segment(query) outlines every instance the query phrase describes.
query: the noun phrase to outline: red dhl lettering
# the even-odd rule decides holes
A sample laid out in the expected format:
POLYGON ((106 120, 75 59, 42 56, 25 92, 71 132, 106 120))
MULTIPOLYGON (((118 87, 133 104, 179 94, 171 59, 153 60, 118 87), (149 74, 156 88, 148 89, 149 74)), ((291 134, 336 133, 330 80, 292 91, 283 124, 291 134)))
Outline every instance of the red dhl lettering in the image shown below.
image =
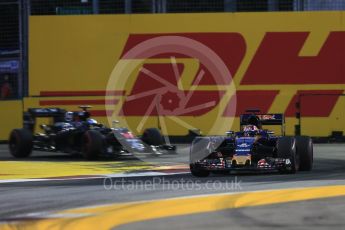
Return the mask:
MULTIPOLYGON (((158 115, 157 106, 149 111, 146 109, 150 107, 152 101, 157 100, 157 104, 161 107, 159 114, 166 115, 187 115, 200 116, 214 109, 222 98, 225 92, 216 90, 210 91, 193 90, 191 96, 187 100, 186 96, 192 91, 184 90, 185 91, 178 90, 177 81, 172 64, 160 64, 143 64, 144 71, 140 71, 135 83, 121 110, 121 115, 129 116, 154 115, 158 115), (160 92, 159 90, 165 86, 161 82, 157 81, 157 78, 163 78, 171 85, 167 92, 162 92, 161 98, 157 99, 155 94, 151 94, 144 97, 136 98, 137 95, 141 95, 150 92, 160 92), (176 110, 181 104, 185 104, 183 111, 176 110), (128 98, 135 98, 134 100, 128 100, 128 98), (154 74, 155 77, 147 77, 154 74)), ((177 36, 193 40, 206 46, 214 52, 229 69, 230 73, 234 76, 245 54, 246 49, 243 37, 237 33, 187 33, 183 34, 177 34, 131 35, 128 39, 127 43, 121 56, 125 59, 164 58, 186 58, 187 56, 183 54, 171 51, 170 48, 177 50, 180 48, 175 45, 168 47, 164 47, 158 52, 154 48, 152 51, 141 53, 135 55, 129 54, 131 49, 143 42, 156 37, 165 36, 177 36)), ((191 84, 194 85, 209 85, 207 86, 228 85, 231 83, 231 75, 224 79, 220 74, 212 73, 205 65, 208 57, 196 50, 190 50, 191 58, 199 58, 200 62, 199 68, 191 84), (197 79, 199 75, 202 79, 197 79)), ((183 64, 176 64, 179 74, 179 78, 184 68, 183 64)))
POLYGON ((262 113, 267 113, 275 98, 279 92, 279 90, 240 90, 236 92, 236 94, 230 100, 223 114, 223 116, 228 117, 226 116, 231 116, 231 110, 235 104, 235 100, 237 101, 236 106, 236 116, 238 116, 243 113, 249 108, 258 108, 260 109, 262 113))
MULTIPOLYGON (((329 35, 316 56, 298 56, 310 32, 270 32, 266 33, 242 78, 241 85, 282 85, 289 84, 293 85, 316 84, 345 84, 345 31, 332 31, 329 35)), ((140 43, 149 39, 162 36, 177 36, 189 38, 204 44, 216 53, 229 69, 234 78, 246 53, 246 46, 244 38, 238 33, 180 33, 178 34, 130 34, 121 56, 124 59, 169 58, 196 58, 177 53, 168 52, 151 55, 147 53, 134 56, 126 56, 127 52, 140 43)), ((162 77, 177 89, 177 79, 174 74, 173 65, 166 63, 144 63, 143 68, 147 71, 139 72, 135 84, 131 90, 127 89, 128 94, 119 114, 127 116, 143 116, 154 99, 154 94, 148 96, 135 98, 135 96, 162 88, 162 83, 146 76, 147 74, 152 73, 162 77)), ((225 91, 210 90, 206 91, 200 90, 194 90, 186 105, 187 111, 180 113, 176 113, 176 109, 180 106, 181 95, 186 95, 191 92, 187 90, 175 90, 163 94, 159 102, 164 110, 159 112, 155 107, 148 115, 184 115, 201 116, 214 109, 223 97, 225 91), (211 106, 195 110, 188 110, 201 104, 211 103, 211 106), (173 98, 174 104, 168 103, 173 98)), ((298 90, 285 110, 285 116, 294 117, 296 112, 295 106, 299 94, 333 94, 306 97, 302 97, 301 101, 302 105, 301 116, 318 117, 325 117, 329 116, 343 90, 298 90)), ((235 96, 231 97, 223 112, 223 116, 230 116, 236 100, 236 117, 248 108, 253 107, 260 108, 263 113, 267 113, 280 91, 276 90, 238 90, 235 96)), ((221 79, 216 75, 212 75, 202 62, 191 84, 206 86, 230 85, 232 78, 221 79), (204 72, 202 79, 196 80, 202 70, 204 72)), ((180 77, 186 66, 182 64, 177 62, 176 67, 180 77)), ((42 96, 56 96, 56 92, 43 92, 42 96)), ((100 95, 105 93, 100 91, 91 91, 100 95)), ((105 111, 96 114, 106 116, 105 111)), ((72 95, 79 95, 80 93, 68 92, 72 95)), ((88 93, 82 91, 83 95, 88 93)))
POLYGON ((285 112, 286 116, 291 117, 295 116, 296 112, 296 102, 300 102, 300 110, 301 116, 306 117, 328 117, 332 111, 339 97, 343 92, 343 90, 301 90, 303 91, 298 91, 296 95, 292 99, 289 104, 285 112), (299 100, 298 98, 299 94, 305 96, 301 96, 299 100))
POLYGON ((304 57, 298 55, 304 44, 310 32, 267 32, 245 74, 241 83, 245 85, 261 84, 265 85, 270 84, 345 84, 344 68, 345 64, 345 32, 330 32, 327 39, 321 48, 319 54, 313 57, 304 57))

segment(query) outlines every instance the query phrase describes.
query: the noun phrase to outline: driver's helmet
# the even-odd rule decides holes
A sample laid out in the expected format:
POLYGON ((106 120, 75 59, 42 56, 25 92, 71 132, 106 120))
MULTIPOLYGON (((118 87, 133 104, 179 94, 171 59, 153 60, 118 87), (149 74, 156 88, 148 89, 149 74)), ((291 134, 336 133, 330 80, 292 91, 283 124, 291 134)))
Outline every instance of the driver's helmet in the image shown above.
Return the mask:
POLYGON ((260 130, 254 125, 247 125, 243 127, 243 131, 245 132, 256 131, 260 130))
POLYGON ((72 122, 73 121, 74 113, 70 111, 69 111, 65 113, 65 121, 68 122, 72 122))
POLYGON ((87 111, 79 111, 78 114, 78 119, 81 121, 88 121, 86 120, 90 118, 90 113, 87 111))
POLYGON ((87 118, 87 123, 90 125, 94 125, 99 123, 94 119, 89 118, 88 120, 87 118))

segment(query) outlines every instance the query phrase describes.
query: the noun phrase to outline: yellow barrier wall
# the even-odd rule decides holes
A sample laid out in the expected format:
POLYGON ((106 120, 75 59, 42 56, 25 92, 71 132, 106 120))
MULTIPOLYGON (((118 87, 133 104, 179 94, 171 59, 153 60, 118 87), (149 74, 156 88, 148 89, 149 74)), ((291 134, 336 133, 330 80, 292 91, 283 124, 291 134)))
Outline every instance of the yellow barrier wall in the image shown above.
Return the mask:
POLYGON ((23 114, 22 105, 22 101, 0 101, 0 109, 1 113, 0 122, 0 140, 7 140, 12 129, 17 128, 22 128, 22 123, 23 119, 22 118, 23 114))
MULTIPOLYGON (((186 134, 188 128, 199 128, 206 134, 221 134, 230 129, 239 129, 238 116, 247 107, 259 107, 263 112, 274 113, 285 113, 287 117, 287 134, 294 134, 296 93, 319 94, 343 94, 345 89, 345 21, 344 12, 292 12, 288 13, 241 13, 126 15, 51 16, 30 16, 30 41, 29 64, 30 96, 36 97, 26 101, 25 105, 52 106, 75 108, 78 103, 94 104, 94 113, 100 120, 105 121, 108 108, 105 104, 111 105, 113 118, 128 124, 138 134, 145 127, 156 126, 163 119, 162 129, 171 135, 186 134), (209 48, 222 60, 233 77, 233 81, 213 82, 208 78, 216 76, 206 70, 205 79, 201 80, 202 85, 193 85, 205 62, 194 49, 196 55, 190 57, 172 52, 170 47, 162 47, 162 53, 151 56, 144 54, 126 54, 126 52, 138 48, 136 45, 158 38, 169 36, 181 37, 188 41, 192 40, 209 48), (132 102, 129 98, 137 92, 148 92, 151 88, 139 88, 145 83, 153 85, 149 77, 142 73, 144 69, 156 73, 177 86, 178 90, 177 95, 161 94, 167 100, 159 102, 165 110, 160 118, 156 117, 157 112, 153 108, 145 122, 141 125, 151 101, 156 100, 149 97, 142 101, 132 102), (174 110, 182 104, 168 106, 170 99, 179 101, 179 92, 195 91, 196 95, 190 103, 189 109, 200 103, 211 103, 209 108, 199 111, 179 113, 174 110), (229 107, 233 99, 234 89, 237 93, 237 110, 235 119, 229 107), (106 96, 107 83, 110 77, 117 83, 111 87, 112 93, 106 96), (180 77, 175 83, 170 78, 178 70, 180 77), (221 96, 214 96, 218 92, 222 92, 221 96), (215 97, 215 102, 209 100, 215 97)), ((332 96, 320 96, 313 99, 302 99, 302 133, 315 136, 327 136, 334 130, 345 131, 344 97, 332 96)))

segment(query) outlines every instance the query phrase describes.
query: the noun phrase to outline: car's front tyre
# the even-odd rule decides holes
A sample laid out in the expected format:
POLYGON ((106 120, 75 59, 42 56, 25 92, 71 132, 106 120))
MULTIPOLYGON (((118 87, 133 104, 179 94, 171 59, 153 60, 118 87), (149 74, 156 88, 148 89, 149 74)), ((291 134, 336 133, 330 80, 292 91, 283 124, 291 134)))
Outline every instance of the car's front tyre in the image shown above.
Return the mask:
POLYGON ((209 171, 205 170, 195 167, 195 165, 194 164, 190 164, 190 170, 192 175, 196 177, 208 177, 210 173, 209 171))
POLYGON ((158 129, 154 128, 147 128, 143 133, 142 138, 141 136, 142 141, 149 145, 159 146, 164 144, 164 140, 162 135, 160 131, 158 129))

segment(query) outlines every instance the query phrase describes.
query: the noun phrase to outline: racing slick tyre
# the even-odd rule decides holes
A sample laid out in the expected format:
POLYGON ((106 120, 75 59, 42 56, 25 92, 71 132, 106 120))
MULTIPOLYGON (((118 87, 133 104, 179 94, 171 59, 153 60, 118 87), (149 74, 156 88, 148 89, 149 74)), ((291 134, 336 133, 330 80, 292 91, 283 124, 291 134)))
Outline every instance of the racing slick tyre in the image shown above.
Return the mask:
POLYGON ((149 145, 159 146, 164 144, 163 137, 161 133, 158 129, 154 128, 148 128, 147 130, 146 128, 141 138, 143 142, 144 142, 149 145))
POLYGON ((289 159, 291 164, 290 167, 281 170, 280 172, 286 174, 295 174, 299 169, 299 157, 296 151, 296 141, 294 137, 290 137, 284 136, 277 140, 277 156, 278 158, 282 158, 289 159))
POLYGON ((205 177, 209 176, 210 172, 209 171, 196 168, 194 164, 190 164, 190 170, 192 175, 196 177, 205 177))
POLYGON ((297 136, 296 139, 296 145, 297 155, 299 156, 300 160, 299 170, 302 171, 310 171, 312 170, 313 162, 313 143, 311 138, 307 136, 297 136))
POLYGON ((12 155, 17 158, 22 158, 27 157, 31 154, 33 145, 33 136, 31 132, 29 130, 25 129, 15 129, 11 132, 9 140, 9 148, 11 155, 12 155))
POLYGON ((84 133, 82 147, 82 152, 85 159, 90 160, 96 159, 102 152, 103 146, 103 139, 102 134, 97 131, 93 130, 89 130, 84 133))

